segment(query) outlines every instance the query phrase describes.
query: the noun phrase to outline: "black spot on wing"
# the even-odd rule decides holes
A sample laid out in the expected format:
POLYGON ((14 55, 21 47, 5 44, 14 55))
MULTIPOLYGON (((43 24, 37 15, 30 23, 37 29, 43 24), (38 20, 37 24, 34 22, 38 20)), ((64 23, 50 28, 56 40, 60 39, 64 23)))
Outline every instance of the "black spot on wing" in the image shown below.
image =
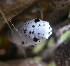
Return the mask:
POLYGON ((38 27, 41 26, 40 23, 38 27))
POLYGON ((28 24, 29 24, 29 23, 28 22, 28 24))
POLYGON ((35 24, 36 23, 40 21, 37 17, 35 20, 35 24))
POLYGON ((29 31, 29 34, 31 34, 31 31, 29 31))
POLYGON ((38 35, 40 34, 39 32, 38 35))
POLYGON ((33 29, 35 26, 36 25, 32 25, 33 29))
POLYGON ((30 37, 30 36, 29 35, 29 37, 30 37))
POLYGON ((50 32, 47 33, 50 34, 50 32))
POLYGON ((49 28, 50 30, 50 27, 49 28))
POLYGON ((27 29, 23 29, 24 33, 26 33, 27 29))
POLYGON ((25 25, 27 25, 26 22, 25 25))
POLYGON ((34 36, 33 41, 37 42, 39 39, 35 37, 34 36))
POLYGON ((29 31, 29 34, 34 34, 34 31, 30 32, 32 31, 29 31))
POLYGON ((32 31, 32 34, 34 34, 34 31, 32 31))

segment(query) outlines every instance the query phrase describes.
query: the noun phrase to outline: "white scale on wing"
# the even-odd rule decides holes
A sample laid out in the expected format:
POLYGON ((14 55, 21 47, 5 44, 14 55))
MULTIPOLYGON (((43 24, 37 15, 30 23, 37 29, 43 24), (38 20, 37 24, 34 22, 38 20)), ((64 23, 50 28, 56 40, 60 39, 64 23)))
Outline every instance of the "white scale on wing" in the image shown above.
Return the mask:
POLYGON ((24 22, 19 23, 15 26, 18 30, 21 35, 21 37, 18 33, 18 32, 13 29, 13 30, 15 34, 14 35, 11 31, 11 41, 16 44, 19 44, 26 47, 36 44, 37 41, 44 40, 48 39, 49 37, 52 33, 52 29, 50 25, 49 26, 49 22, 41 20, 36 18, 36 19, 31 20, 24 23, 24 22))

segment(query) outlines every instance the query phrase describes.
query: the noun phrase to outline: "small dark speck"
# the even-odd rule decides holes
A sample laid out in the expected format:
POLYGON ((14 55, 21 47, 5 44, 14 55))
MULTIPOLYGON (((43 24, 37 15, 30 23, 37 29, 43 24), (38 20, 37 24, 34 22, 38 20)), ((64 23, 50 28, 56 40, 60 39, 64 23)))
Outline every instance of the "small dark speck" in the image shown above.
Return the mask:
POLYGON ((25 34, 27 30, 25 28, 24 32, 25 34))
POLYGON ((39 41, 40 43, 40 40, 39 41))
POLYGON ((21 43, 24 44, 24 42, 21 43))
POLYGON ((28 24, 29 24, 29 23, 28 22, 28 24))
POLYGON ((38 35, 40 34, 39 32, 38 35))
POLYGON ((33 41, 37 42, 39 39, 35 37, 34 36, 33 41))
POLYGON ((46 24, 42 25, 45 26, 45 25, 46 24))
POLYGON ((29 34, 31 34, 31 31, 29 31, 29 34))
POLYGON ((25 23, 25 25, 26 25, 26 24, 25 23))
POLYGON ((32 25, 33 29, 35 26, 36 25, 32 25))
POLYGON ((31 33, 34 34, 34 31, 31 33))
POLYGON ((40 21, 37 17, 35 20, 35 24, 36 23, 40 21))
POLYGON ((29 35, 29 37, 30 37, 30 36, 29 35))
POLYGON ((50 32, 47 33, 50 34, 50 32))
POLYGON ((44 35, 44 34, 43 33, 43 35, 44 35))
POLYGON ((39 26, 41 26, 40 23, 39 26))
POLYGON ((50 27, 49 28, 50 30, 50 27))

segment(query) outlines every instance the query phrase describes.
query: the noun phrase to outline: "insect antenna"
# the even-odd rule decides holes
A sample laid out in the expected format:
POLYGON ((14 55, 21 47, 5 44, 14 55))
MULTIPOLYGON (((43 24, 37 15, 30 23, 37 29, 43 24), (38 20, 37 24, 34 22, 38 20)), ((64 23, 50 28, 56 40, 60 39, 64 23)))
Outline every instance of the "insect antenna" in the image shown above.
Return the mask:
MULTIPOLYGON (((6 17, 2 10, 0 8, 0 12, 6 23, 12 32, 13 32, 13 33, 15 37, 15 34, 10 25, 7 19, 6 18, 6 17)), ((11 21, 10 19, 11 26, 12 25, 13 26, 16 32, 19 32, 17 33, 21 36, 18 38, 21 40, 20 38, 22 38, 22 35, 21 34, 11 21)), ((24 57, 26 58, 26 54, 25 51, 22 46, 20 46, 21 50, 23 50, 24 57)))
POLYGON ((9 27, 12 32, 14 31, 12 29, 6 18, 2 10, 0 8, 0 12, 6 23, 9 27))
POLYGON ((43 16, 44 18, 43 13, 43 9, 40 10, 41 16, 42 21, 43 20, 43 16))
POLYGON ((12 25, 16 31, 16 33, 17 31, 21 38, 22 35, 21 34, 15 26, 11 21, 10 19, 11 26, 12 25))
MULTIPOLYGON (((1 9, 0 8, 0 12, 5 21, 9 27, 12 32, 13 32, 13 31, 10 25, 5 16, 5 15, 1 9)), ((12 24, 10 20, 10 22, 11 24, 18 33, 21 37, 20 31, 19 33, 18 29, 14 26, 13 22, 12 24)))

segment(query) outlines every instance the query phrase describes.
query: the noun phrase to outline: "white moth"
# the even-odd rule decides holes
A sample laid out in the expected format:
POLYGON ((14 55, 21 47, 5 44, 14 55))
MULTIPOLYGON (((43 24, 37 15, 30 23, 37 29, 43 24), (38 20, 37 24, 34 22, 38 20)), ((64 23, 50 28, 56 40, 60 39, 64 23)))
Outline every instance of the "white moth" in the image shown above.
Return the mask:
POLYGON ((31 20, 24 23, 24 22, 21 22, 16 25, 15 28, 17 28, 18 31, 19 31, 19 33, 14 28, 12 29, 13 30, 13 32, 12 31, 10 36, 11 39, 10 39, 14 43, 18 45, 21 45, 22 47, 27 47, 32 45, 35 45, 37 41, 38 42, 38 41, 40 42, 40 41, 43 41, 49 38, 49 37, 52 34, 52 29, 51 26, 49 25, 49 22, 45 21, 36 18, 36 19, 31 20), (15 32, 13 33, 13 32, 15 32), (19 33, 20 33, 20 34, 19 33))

